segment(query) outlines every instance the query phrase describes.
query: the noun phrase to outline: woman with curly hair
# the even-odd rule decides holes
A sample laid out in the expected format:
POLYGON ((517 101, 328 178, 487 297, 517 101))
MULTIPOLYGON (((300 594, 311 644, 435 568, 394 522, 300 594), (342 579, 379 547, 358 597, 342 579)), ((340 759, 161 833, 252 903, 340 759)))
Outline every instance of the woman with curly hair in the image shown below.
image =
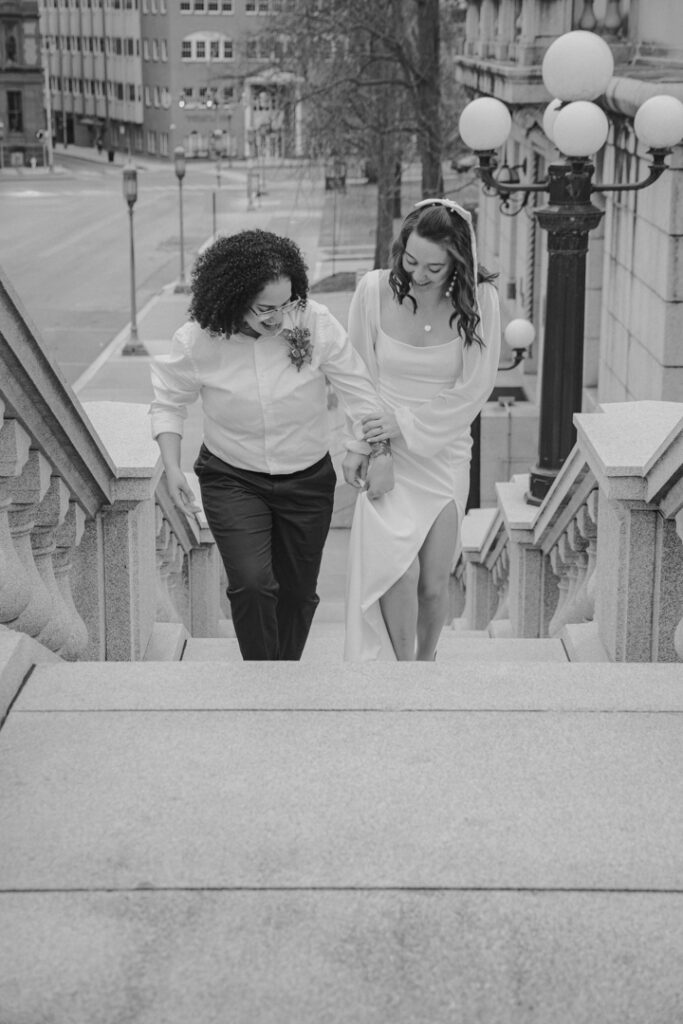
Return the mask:
MULTIPOLYGON (((218 239, 200 255, 193 268, 190 318, 174 335, 170 353, 152 361, 152 431, 159 444, 171 499, 186 512, 197 510, 192 491, 180 465, 183 424, 188 404, 202 398, 204 439, 194 466, 199 481, 204 511, 226 569, 233 625, 244 660, 299 660, 319 601, 316 588, 323 547, 330 525, 336 476, 329 453, 326 380, 332 384, 357 428, 354 446, 362 448, 360 418, 382 408, 361 357, 350 346, 345 330, 324 306, 308 299, 308 278, 301 252, 293 241, 258 229, 218 239)), ((350 460, 348 481, 363 483, 374 500, 391 482, 390 457, 380 451, 368 474, 357 456, 350 460)))
POLYGON ((355 507, 349 549, 345 658, 349 660, 433 660, 448 610, 448 580, 456 550, 469 487, 470 427, 494 386, 500 350, 500 318, 497 294, 490 274, 477 264, 475 238, 469 212, 448 199, 429 199, 418 203, 404 221, 392 249, 391 269, 367 273, 356 290, 349 313, 349 337, 368 367, 385 409, 363 418, 364 439, 371 444, 391 444, 395 486, 371 505, 361 493, 355 507))

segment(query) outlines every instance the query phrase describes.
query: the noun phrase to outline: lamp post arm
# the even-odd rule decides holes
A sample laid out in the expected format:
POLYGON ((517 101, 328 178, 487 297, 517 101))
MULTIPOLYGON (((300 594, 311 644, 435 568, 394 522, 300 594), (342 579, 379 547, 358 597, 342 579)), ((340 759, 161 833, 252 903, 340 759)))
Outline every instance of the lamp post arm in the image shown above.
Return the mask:
POLYGON ((628 184, 598 185, 593 185, 590 191, 600 193, 614 191, 620 192, 641 190, 658 180, 668 166, 665 161, 665 157, 671 153, 671 149, 653 149, 649 150, 652 160, 649 171, 648 177, 639 182, 628 184))
POLYGON ((527 194, 548 191, 549 180, 543 182, 526 184, 522 183, 513 183, 509 184, 498 181, 494 176, 494 172, 497 166, 497 161, 493 151, 478 151, 476 154, 479 160, 477 171, 485 187, 492 189, 501 196, 505 196, 520 192, 527 194))

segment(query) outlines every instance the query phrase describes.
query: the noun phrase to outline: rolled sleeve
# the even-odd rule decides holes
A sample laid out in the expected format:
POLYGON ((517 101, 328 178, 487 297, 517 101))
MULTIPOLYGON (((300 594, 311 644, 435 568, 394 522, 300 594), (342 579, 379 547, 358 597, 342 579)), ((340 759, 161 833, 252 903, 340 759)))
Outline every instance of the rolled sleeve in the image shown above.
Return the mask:
POLYGON ((155 397, 150 406, 151 429, 153 438, 164 432, 176 433, 182 436, 184 431, 184 422, 187 417, 187 407, 198 398, 200 391, 200 381, 189 349, 188 324, 175 332, 169 354, 157 357, 150 362, 150 373, 155 397))

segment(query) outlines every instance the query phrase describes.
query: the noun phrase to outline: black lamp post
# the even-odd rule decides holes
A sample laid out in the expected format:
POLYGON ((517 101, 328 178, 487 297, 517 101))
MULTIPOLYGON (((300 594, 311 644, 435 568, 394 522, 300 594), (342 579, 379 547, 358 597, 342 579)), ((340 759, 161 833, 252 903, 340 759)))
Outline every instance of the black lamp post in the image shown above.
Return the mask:
POLYGON ((136 285, 134 239, 133 209, 138 197, 137 170, 133 165, 128 165, 123 168, 123 193, 127 203, 129 215, 130 259, 130 280, 131 314, 129 340, 122 350, 122 355, 148 355, 146 348, 139 340, 138 335, 136 304, 136 285))
POLYGON ((649 147, 651 162, 647 178, 634 184, 594 184, 594 166, 589 157, 605 144, 610 126, 605 113, 592 100, 603 94, 613 73, 613 57, 605 41, 591 32, 575 31, 559 37, 548 49, 543 61, 543 80, 550 93, 558 97, 547 106, 543 121, 544 131, 566 160, 549 166, 547 180, 529 185, 496 177, 496 151, 505 142, 511 127, 511 116, 502 102, 487 96, 473 101, 464 108, 460 121, 460 135, 478 157, 478 171, 488 194, 498 194, 507 213, 509 196, 520 192, 526 199, 533 192, 548 192, 548 204, 534 211, 540 226, 548 232, 547 308, 545 326, 541 388, 538 461, 531 472, 527 502, 540 505, 575 442, 574 413, 581 411, 585 302, 585 274, 589 232, 598 226, 603 214, 590 200, 593 193, 644 189, 658 179, 666 168, 665 157, 683 137, 683 104, 672 96, 655 96, 645 102, 637 112, 633 125, 638 139, 649 147))
POLYGON ((186 172, 186 167, 185 150, 181 145, 174 149, 174 167, 179 187, 179 213, 180 235, 180 273, 179 280, 174 289, 175 293, 182 293, 190 291, 185 279, 184 250, 183 196, 182 189, 183 178, 186 172))

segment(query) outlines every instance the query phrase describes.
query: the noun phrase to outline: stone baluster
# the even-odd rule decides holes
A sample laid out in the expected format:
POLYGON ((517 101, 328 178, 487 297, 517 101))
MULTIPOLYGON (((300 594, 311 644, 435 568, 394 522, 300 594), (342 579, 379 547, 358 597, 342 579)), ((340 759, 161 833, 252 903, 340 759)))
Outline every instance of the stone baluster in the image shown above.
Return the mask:
POLYGON ((181 618, 172 600, 169 588, 169 577, 173 561, 176 555, 178 543, 171 530, 169 523, 163 516, 160 510, 157 506, 157 521, 158 525, 156 547, 157 573, 157 595, 156 622, 180 622, 181 618))
POLYGON ((558 635, 565 623, 564 614, 570 591, 570 567, 568 561, 565 561, 566 547, 559 542, 551 550, 549 556, 550 565, 557 580, 558 598, 556 609, 548 625, 548 635, 552 637, 558 635))
POLYGON ((478 44, 480 17, 480 6, 481 0, 468 0, 465 23, 465 55, 471 55, 477 53, 478 44))
POLYGON ((514 4, 506 2, 500 5, 498 12, 496 30, 497 28, 494 54, 496 59, 501 60, 506 60, 512 53, 516 30, 516 9, 514 4))
POLYGON ((584 0, 583 8, 577 22, 576 28, 587 31, 595 31, 597 24, 597 18, 594 12, 594 0, 584 0))
POLYGON ((36 638, 51 650, 59 653, 67 643, 75 623, 56 581, 53 558, 56 552, 56 532, 64 521, 69 507, 69 492, 63 481, 58 476, 52 476, 48 489, 36 512, 35 523, 31 535, 31 544, 37 569, 44 582, 50 596, 51 604, 49 619, 36 638))
POLYGON ((597 560, 597 524, 598 492, 596 488, 589 496, 586 502, 579 510, 576 520, 576 527, 585 542, 587 562, 582 587, 581 599, 584 610, 584 621, 590 621, 594 620, 596 580, 595 572, 597 560))
POLYGON ((620 0, 607 0, 607 4, 602 27, 603 33, 608 38, 615 39, 619 37, 622 29, 623 17, 620 10, 620 0))
POLYGON ((170 562, 167 582, 170 599, 177 616, 176 621, 183 622, 189 629, 190 623, 188 583, 188 572, 187 557, 181 545, 176 538, 174 555, 170 562))
POLYGON ((12 489, 12 504, 7 515, 15 549, 22 565, 30 592, 30 599, 17 618, 7 623, 11 628, 24 632, 33 637, 39 637, 49 622, 52 612, 52 599, 44 580, 38 571, 31 542, 31 536, 39 506, 50 485, 51 471, 49 463, 39 451, 31 450, 22 472, 12 489))
POLYGON ((477 55, 483 58, 489 57, 492 53, 494 45, 495 31, 497 12, 497 8, 495 0, 481 0, 478 41, 477 46, 477 55))
POLYGON ((74 604, 70 578, 74 551, 79 545, 83 535, 85 523, 85 513, 75 502, 71 501, 63 523, 56 529, 55 540, 56 548, 53 558, 53 567, 56 584, 62 599, 63 607, 68 620, 68 636, 59 650, 60 656, 66 660, 75 660, 86 655, 89 643, 88 631, 74 604))
POLYGON ((2 421, 3 405, 0 401, 0 487, 0 623, 6 623, 16 619, 27 606, 31 598, 30 580, 17 553, 11 532, 8 512, 12 502, 12 481, 20 475, 29 455, 30 438, 15 419, 2 421))
POLYGON ((507 542, 500 550, 491 570, 492 581, 497 597, 497 603, 495 611, 489 624, 488 631, 492 637, 506 637, 511 635, 509 600, 509 552, 507 542))

